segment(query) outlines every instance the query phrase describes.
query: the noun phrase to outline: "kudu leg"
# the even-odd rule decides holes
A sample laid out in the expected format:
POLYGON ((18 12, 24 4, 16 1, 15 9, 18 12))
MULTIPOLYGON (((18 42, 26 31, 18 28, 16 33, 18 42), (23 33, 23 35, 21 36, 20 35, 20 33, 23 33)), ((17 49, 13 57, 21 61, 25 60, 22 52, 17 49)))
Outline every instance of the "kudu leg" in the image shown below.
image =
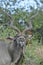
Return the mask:
POLYGON ((22 64, 24 60, 24 55, 22 54, 17 62, 17 63, 14 64, 16 65, 22 65, 22 64))

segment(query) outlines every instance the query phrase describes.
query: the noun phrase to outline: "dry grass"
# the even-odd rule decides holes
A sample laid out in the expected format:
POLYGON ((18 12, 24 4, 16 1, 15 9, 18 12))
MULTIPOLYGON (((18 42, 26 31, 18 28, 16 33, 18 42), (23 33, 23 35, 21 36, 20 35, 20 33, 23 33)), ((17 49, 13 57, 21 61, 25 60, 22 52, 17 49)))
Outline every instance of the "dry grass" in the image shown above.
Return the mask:
POLYGON ((40 46, 36 47, 36 48, 35 52, 37 56, 41 59, 43 59, 43 46, 40 46))

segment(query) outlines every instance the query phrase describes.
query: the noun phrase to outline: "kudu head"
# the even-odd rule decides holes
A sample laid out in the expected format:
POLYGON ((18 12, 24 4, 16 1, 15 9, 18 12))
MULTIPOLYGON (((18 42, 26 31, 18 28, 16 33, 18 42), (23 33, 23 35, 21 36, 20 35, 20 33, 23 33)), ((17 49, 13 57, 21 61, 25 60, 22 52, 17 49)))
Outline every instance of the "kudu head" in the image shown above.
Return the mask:
POLYGON ((9 25, 11 29, 14 29, 17 33, 15 37, 9 37, 6 39, 10 39, 14 41, 14 43, 16 39, 17 45, 20 45, 22 47, 26 45, 27 39, 31 39, 32 37, 32 33, 29 33, 27 36, 26 32, 32 32, 32 25, 31 21, 29 22, 27 27, 21 32, 17 27, 13 25, 13 21, 11 19, 11 24, 9 25))
POLYGON ((32 34, 29 33, 28 35, 24 33, 28 32, 27 31, 31 32, 32 28, 32 25, 29 21, 29 27, 24 29, 22 32, 15 26, 14 26, 11 24, 10 23, 10 27, 16 31, 17 31, 17 33, 15 37, 9 37, 9 39, 11 39, 15 42, 16 39, 17 45, 21 46, 19 47, 24 47, 26 44, 27 39, 31 39, 32 35, 32 34))

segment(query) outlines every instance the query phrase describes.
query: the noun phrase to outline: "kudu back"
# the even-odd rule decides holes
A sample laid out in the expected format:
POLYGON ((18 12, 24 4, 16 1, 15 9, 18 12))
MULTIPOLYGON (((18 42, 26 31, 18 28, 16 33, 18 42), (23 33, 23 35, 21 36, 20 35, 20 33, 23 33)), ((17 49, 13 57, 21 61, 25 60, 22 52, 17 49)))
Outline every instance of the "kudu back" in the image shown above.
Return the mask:
POLYGON ((11 58, 8 52, 7 46, 5 42, 4 41, 0 41, 0 65, 11 65, 11 58))

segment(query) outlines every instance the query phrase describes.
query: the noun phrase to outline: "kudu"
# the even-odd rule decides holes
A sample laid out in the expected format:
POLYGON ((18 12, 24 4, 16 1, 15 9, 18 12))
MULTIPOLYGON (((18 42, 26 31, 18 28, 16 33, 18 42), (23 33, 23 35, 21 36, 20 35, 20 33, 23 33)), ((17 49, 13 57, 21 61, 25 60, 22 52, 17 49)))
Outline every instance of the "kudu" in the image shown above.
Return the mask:
POLYGON ((11 61, 14 62, 15 65, 19 65, 19 62, 24 59, 21 58, 24 58, 24 52, 26 44, 26 42, 28 38, 31 39, 32 35, 32 34, 28 36, 24 33, 26 32, 29 31, 31 31, 32 27, 32 25, 30 21, 29 23, 29 27, 25 28, 22 32, 15 26, 14 27, 12 21, 11 24, 9 26, 16 31, 17 31, 18 34, 13 38, 14 37, 9 37, 6 39, 12 39, 13 41, 13 43, 10 43, 8 46, 8 50, 11 57, 11 61))
POLYGON ((28 38, 31 39, 32 35, 32 34, 28 36, 24 33, 28 31, 28 30, 31 31, 32 27, 31 23, 29 23, 29 27, 22 31, 22 33, 15 25, 14 27, 12 23, 11 22, 10 27, 16 31, 17 31, 18 34, 13 38, 14 37, 9 37, 6 39, 12 39, 13 41, 13 43, 10 43, 8 46, 8 50, 11 57, 11 61, 15 63, 15 65, 19 65, 20 60, 24 57, 24 51, 26 44, 26 42, 28 38))
MULTIPOLYGON (((2 48, 3 52, 5 51, 5 53, 4 54, 6 54, 6 55, 4 55, 5 58, 5 56, 9 58, 10 59, 9 62, 10 63, 10 60, 11 60, 11 62, 14 62, 15 65, 19 65, 20 60, 24 57, 24 49, 25 49, 26 42, 29 37, 30 40, 32 36, 32 34, 27 36, 25 35, 25 32, 27 32, 28 30, 31 31, 32 27, 31 21, 29 22, 29 27, 27 27, 25 30, 23 30, 23 32, 20 31, 17 27, 13 25, 13 22, 11 21, 10 27, 13 29, 16 30, 18 34, 14 38, 13 37, 9 37, 7 39, 12 39, 13 41, 12 43, 9 43, 8 48, 7 48, 7 51, 2 48), (9 53, 7 54, 7 52, 9 53)), ((2 47, 4 47, 4 42, 2 47)), ((1 50, 0 50, 0 55, 1 55, 1 50)), ((3 64, 1 64, 1 61, 0 62, 1 65, 3 65, 3 64)), ((2 58, 3 56, 1 58, 4 59, 2 58)), ((3 63, 3 60, 2 60, 3 63)), ((10 65, 10 64, 7 64, 10 65)), ((9 16, 9 15, 7 14, 9 16)), ((0 44, 1 45, 1 44, 0 44)), ((6 46, 5 46, 6 47, 6 46)), ((6 48, 5 48, 6 49, 6 48)), ((6 62, 6 61, 5 62, 6 62)), ((5 64, 4 64, 5 65, 5 64)))

